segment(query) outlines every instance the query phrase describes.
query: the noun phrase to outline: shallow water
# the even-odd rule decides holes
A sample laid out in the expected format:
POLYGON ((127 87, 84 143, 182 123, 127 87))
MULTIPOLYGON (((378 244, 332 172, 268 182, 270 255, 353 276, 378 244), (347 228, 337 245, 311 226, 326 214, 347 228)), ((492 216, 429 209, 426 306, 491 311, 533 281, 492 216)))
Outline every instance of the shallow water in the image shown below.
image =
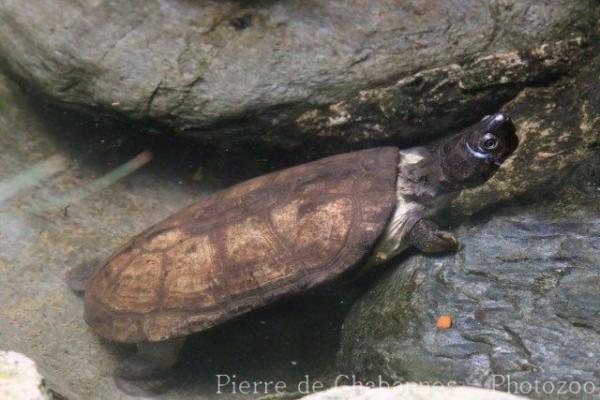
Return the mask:
MULTIPOLYGON (((277 154, 246 145, 235 148, 215 149, 208 146, 116 124, 98 123, 75 114, 64 113, 34 101, 0 77, 0 96, 4 102, 0 113, 0 187, 20 189, 0 192, 0 271, 2 275, 0 282, 0 348, 22 352, 36 361, 49 386, 57 395, 70 399, 112 399, 124 396, 111 377, 111 372, 118 361, 134 351, 132 347, 102 342, 90 331, 82 319, 82 300, 65 286, 62 275, 71 267, 94 262, 106 256, 126 238, 202 196, 219 188, 299 160, 297 156, 277 154), (121 167, 133 159, 133 165, 121 167)), ((154 391, 166 398, 228 397, 247 390, 245 380, 252 384, 252 398, 273 390, 278 381, 284 382, 288 391, 295 392, 308 374, 311 387, 315 380, 331 383, 336 374, 335 361, 342 318, 352 298, 364 288, 360 284, 347 284, 341 287, 325 288, 296 300, 283 302, 192 338, 185 346, 183 356, 165 390, 159 384, 154 391), (264 381, 273 382, 265 388, 264 381)))

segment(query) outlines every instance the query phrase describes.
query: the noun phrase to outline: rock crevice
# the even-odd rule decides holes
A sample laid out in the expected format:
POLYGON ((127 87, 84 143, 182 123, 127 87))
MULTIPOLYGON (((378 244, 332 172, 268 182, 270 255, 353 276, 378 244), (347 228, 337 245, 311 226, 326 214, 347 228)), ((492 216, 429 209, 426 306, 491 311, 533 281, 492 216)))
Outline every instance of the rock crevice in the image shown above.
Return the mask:
POLYGON ((599 7, 593 0, 551 0, 541 5, 534 1, 437 1, 425 3, 395 0, 354 2, 351 8, 342 0, 329 1, 187 2, 164 0, 122 2, 83 0, 75 3, 64 0, 35 5, 26 2, 0 1, 0 66, 48 102, 72 109, 131 121, 170 133, 176 132, 221 144, 239 141, 255 141, 283 147, 313 142, 333 141, 337 149, 362 147, 381 141, 409 144, 437 137, 475 121, 472 110, 487 114, 518 94, 523 86, 539 84, 549 78, 562 76, 581 62, 581 43, 590 35, 599 7), (250 15, 243 29, 236 28, 235 20, 250 15))

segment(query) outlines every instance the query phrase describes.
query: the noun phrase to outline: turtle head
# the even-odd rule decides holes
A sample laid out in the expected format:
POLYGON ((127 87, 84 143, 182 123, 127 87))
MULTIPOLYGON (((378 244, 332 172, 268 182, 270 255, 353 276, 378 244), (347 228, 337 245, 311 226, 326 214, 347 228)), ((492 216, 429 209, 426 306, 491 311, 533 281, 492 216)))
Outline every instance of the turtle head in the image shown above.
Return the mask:
POLYGON ((442 171, 446 185, 455 190, 479 185, 489 179, 518 146, 518 138, 516 134, 516 129, 510 117, 502 112, 491 115, 485 116, 480 122, 448 140, 439 147, 442 171))
POLYGON ((515 133, 516 129, 512 121, 508 115, 503 113, 498 113, 491 115, 485 116, 469 135, 466 139, 466 147, 468 151, 474 158, 484 160, 499 167, 512 153, 518 147, 518 138, 515 133))

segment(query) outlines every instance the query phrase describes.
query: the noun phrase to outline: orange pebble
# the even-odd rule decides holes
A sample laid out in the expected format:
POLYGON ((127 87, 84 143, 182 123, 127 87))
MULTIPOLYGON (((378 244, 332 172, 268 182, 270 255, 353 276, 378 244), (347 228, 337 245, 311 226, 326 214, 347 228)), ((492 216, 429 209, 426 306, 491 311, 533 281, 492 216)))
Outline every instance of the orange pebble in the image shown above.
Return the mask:
POLYGON ((436 324, 436 328, 441 329, 449 329, 451 328, 453 324, 453 320, 451 316, 449 315, 442 315, 437 319, 436 324))

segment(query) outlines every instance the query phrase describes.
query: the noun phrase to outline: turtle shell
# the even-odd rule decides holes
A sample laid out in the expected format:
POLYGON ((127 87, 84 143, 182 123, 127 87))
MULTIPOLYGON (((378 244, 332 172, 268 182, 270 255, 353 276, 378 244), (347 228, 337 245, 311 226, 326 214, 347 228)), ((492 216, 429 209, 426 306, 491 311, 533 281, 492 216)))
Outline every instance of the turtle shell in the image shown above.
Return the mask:
POLYGON ((333 279, 357 263, 371 250, 387 224, 396 204, 395 188, 398 160, 398 148, 380 147, 330 157, 252 179, 208 196, 144 231, 101 263, 90 278, 85 295, 85 320, 101 337, 120 342, 159 341, 204 330, 251 310, 333 279))

